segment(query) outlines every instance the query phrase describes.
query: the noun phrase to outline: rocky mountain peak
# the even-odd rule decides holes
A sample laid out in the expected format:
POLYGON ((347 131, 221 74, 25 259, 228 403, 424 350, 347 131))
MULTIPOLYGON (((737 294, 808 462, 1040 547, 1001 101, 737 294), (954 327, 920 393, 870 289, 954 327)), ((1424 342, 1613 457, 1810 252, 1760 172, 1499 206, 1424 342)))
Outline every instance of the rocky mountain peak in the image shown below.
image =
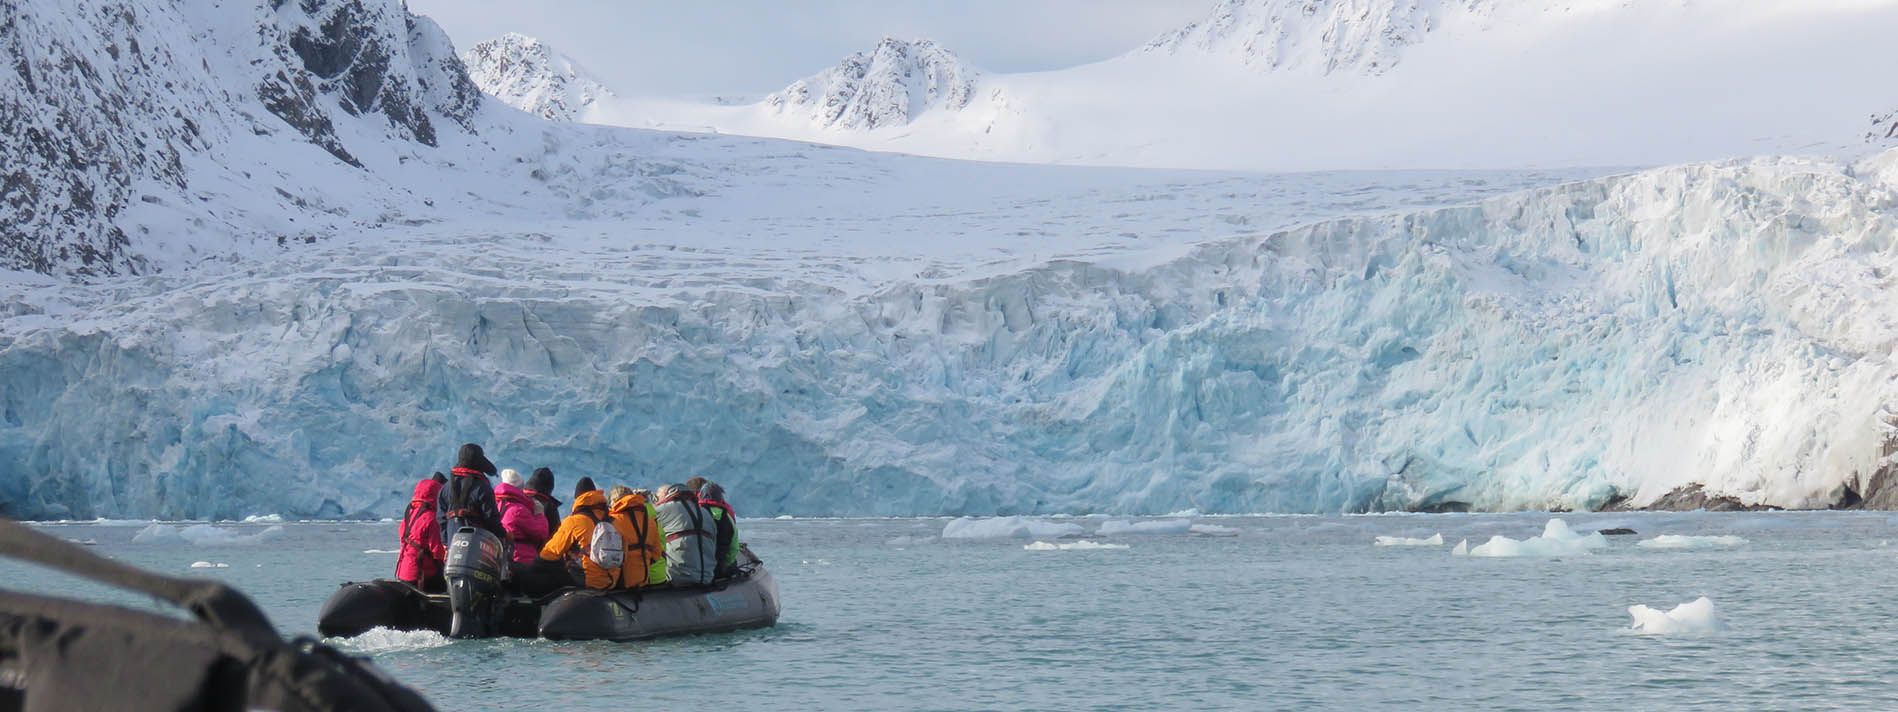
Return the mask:
POLYGON ((815 75, 802 79, 765 98, 766 107, 781 114, 806 116, 820 127, 847 130, 869 130, 906 124, 930 110, 954 111, 968 106, 975 94, 980 74, 943 46, 926 39, 904 41, 886 36, 870 51, 852 53, 837 65, 815 75))

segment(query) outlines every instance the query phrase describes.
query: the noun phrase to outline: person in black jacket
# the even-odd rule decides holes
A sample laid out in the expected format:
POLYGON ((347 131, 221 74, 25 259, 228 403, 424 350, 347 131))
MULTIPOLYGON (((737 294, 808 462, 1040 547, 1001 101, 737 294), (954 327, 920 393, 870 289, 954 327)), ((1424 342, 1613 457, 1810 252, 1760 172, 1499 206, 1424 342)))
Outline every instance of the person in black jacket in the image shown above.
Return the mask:
POLYGON ((464 525, 488 530, 504 541, 510 540, 501 523, 499 512, 489 477, 495 476, 497 469, 487 458, 479 444, 468 443, 461 446, 447 483, 442 487, 438 496, 438 517, 445 540, 452 540, 453 534, 464 525))

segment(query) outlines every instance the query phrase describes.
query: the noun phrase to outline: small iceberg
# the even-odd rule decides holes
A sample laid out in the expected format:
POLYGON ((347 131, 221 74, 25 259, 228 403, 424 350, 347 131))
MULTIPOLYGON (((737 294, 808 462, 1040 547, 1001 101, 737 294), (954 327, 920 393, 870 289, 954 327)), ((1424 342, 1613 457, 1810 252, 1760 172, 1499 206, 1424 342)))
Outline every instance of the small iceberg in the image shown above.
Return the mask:
POLYGON ((1096 533, 1101 536, 1184 534, 1189 533, 1193 525, 1190 519, 1161 519, 1142 521, 1110 520, 1102 523, 1096 533))
POLYGON ((1380 546, 1441 546, 1445 542, 1440 532, 1428 538, 1415 538, 1391 536, 1376 536, 1373 545, 1380 546))
POLYGON ((1650 635, 1694 634, 1715 632, 1721 629, 1722 625, 1713 602, 1708 598, 1703 596, 1693 601, 1681 604, 1665 612, 1643 605, 1633 605, 1627 609, 1633 620, 1630 629, 1639 634, 1650 635))
POLYGON ((1747 544, 1748 540, 1742 537, 1729 535, 1713 536, 1671 535, 1661 535, 1653 538, 1640 541, 1636 545, 1643 548, 1656 549, 1688 549, 1733 547, 1747 544))
POLYGON ((364 554, 378 555, 385 554, 398 554, 399 550, 371 549, 366 549, 361 552, 364 554))
POLYGON ((1067 522, 1054 522, 1027 517, 1009 516, 983 519, 965 517, 952 520, 945 525, 941 537, 947 539, 1063 538, 1080 536, 1085 532, 1081 525, 1067 522))
POLYGON ((1129 549, 1130 545, 1110 543, 1099 543, 1087 540, 1082 540, 1071 542, 1053 543, 1042 541, 1037 541, 1026 545, 1022 548, 1029 551, 1112 550, 1124 550, 1129 549))
POLYGON ((204 561, 195 561, 189 565, 189 568, 196 569, 217 569, 230 568, 229 563, 204 561))
POLYGON ((1468 550, 1467 555, 1475 557, 1554 557, 1580 555, 1596 549, 1608 548, 1608 543, 1605 537, 1598 532, 1583 535, 1575 533, 1560 517, 1549 520, 1542 535, 1519 541, 1501 535, 1494 536, 1487 542, 1468 550))

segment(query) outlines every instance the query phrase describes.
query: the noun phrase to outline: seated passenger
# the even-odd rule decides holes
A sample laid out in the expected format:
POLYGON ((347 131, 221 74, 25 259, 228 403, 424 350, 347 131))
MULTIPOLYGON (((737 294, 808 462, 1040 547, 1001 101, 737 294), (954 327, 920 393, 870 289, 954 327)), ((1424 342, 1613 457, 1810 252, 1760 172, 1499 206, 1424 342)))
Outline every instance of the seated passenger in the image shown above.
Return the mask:
POLYGON ((609 531, 596 531, 597 526, 611 518, 604 494, 592 486, 591 479, 583 478, 580 484, 588 488, 575 494, 571 513, 539 552, 539 558, 546 562, 577 562, 582 572, 579 581, 589 589, 613 589, 623 576, 625 549, 617 528, 609 526, 609 531))
POLYGON ((549 468, 541 467, 536 469, 528 479, 524 489, 543 507, 543 515, 546 521, 546 531, 550 533, 558 530, 562 518, 559 510, 562 502, 551 496, 555 482, 553 474, 549 468))
POLYGON ((441 489, 437 501, 438 515, 444 540, 451 539, 455 531, 465 525, 490 531, 505 542, 510 538, 502 526, 491 483, 488 478, 497 472, 496 467, 487 459, 480 445, 470 443, 462 445, 458 452, 456 465, 451 469, 451 476, 441 489))
POLYGON ((625 588, 636 588, 650 585, 651 562, 663 559, 665 554, 663 534, 660 528, 653 520, 644 495, 624 486, 616 486, 607 493, 612 505, 610 511, 615 526, 620 532, 627 554, 622 564, 623 569, 619 584, 625 588))
POLYGON ((397 579, 429 592, 445 590, 442 571, 446 550, 437 520, 436 497, 446 479, 440 472, 416 484, 399 530, 400 542, 396 573, 397 579))
POLYGON ((657 519, 665 531, 667 566, 670 582, 676 585, 702 585, 711 583, 717 565, 715 534, 708 528, 713 523, 698 503, 696 493, 686 490, 681 484, 669 484, 658 488, 657 519))
POLYGON ((724 491, 720 485, 706 480, 699 490, 698 502, 711 518, 714 524, 717 558, 716 578, 724 578, 735 575, 740 545, 735 524, 735 513, 725 499, 724 491))
POLYGON ((501 523, 513 545, 512 560, 517 568, 524 568, 537 560, 538 553, 550 537, 544 510, 540 503, 520 488, 522 481, 518 471, 506 468, 501 474, 502 483, 495 487, 495 496, 500 512, 501 523))

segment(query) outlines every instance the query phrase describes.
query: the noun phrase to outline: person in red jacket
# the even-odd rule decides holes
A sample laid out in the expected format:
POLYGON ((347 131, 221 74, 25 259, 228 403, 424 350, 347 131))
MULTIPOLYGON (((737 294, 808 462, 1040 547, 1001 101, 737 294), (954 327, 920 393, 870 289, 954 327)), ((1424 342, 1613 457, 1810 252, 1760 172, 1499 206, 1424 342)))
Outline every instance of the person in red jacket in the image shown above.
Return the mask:
POLYGON ((445 589, 441 573, 446 551, 437 516, 436 500, 446 478, 438 472, 416 484, 401 526, 396 576, 400 580, 427 591, 440 591, 445 589))

